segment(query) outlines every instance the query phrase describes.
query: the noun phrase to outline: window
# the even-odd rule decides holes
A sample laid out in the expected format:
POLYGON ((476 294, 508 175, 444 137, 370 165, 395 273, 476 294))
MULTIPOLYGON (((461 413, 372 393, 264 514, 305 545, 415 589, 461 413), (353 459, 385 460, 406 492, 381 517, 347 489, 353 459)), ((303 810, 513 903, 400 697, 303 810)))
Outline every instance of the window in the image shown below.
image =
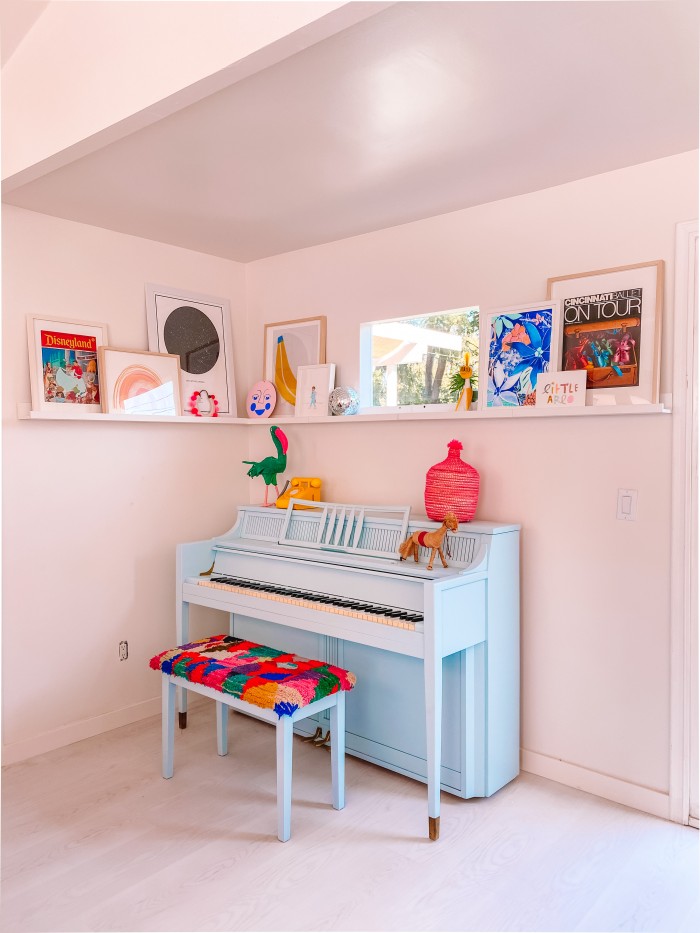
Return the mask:
POLYGON ((462 386, 458 371, 464 362, 464 352, 469 352, 473 370, 472 387, 477 388, 479 332, 479 307, 468 307, 446 312, 367 323, 361 326, 361 382, 363 407, 384 407, 442 405, 456 402, 462 386))

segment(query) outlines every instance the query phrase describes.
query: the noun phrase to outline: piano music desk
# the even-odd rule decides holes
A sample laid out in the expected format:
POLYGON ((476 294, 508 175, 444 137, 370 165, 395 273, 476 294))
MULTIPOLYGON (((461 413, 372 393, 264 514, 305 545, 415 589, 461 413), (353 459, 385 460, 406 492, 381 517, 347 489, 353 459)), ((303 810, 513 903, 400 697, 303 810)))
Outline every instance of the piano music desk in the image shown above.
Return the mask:
MULTIPOLYGON (((281 511, 243 505, 235 526, 222 537, 177 546, 177 644, 189 641, 189 604, 203 605, 229 612, 231 634, 320 659, 355 672, 359 685, 346 700, 346 749, 348 753, 428 784, 429 837, 439 838, 440 789, 463 798, 490 797, 519 773, 519 526, 478 521, 464 524, 449 539, 449 567, 427 570, 425 551, 419 564, 394 559, 407 527, 396 519, 370 516, 365 507, 347 507, 344 514, 333 518, 346 539, 360 542, 356 553, 342 553, 318 545, 320 512, 295 511, 292 517, 281 511), (215 565, 211 579, 199 576, 215 565)), ((427 520, 410 521, 408 532, 440 527, 427 520)), ((186 695, 179 692, 180 727, 186 724, 186 695)), ((308 719, 295 729, 309 735, 317 724, 308 719)))

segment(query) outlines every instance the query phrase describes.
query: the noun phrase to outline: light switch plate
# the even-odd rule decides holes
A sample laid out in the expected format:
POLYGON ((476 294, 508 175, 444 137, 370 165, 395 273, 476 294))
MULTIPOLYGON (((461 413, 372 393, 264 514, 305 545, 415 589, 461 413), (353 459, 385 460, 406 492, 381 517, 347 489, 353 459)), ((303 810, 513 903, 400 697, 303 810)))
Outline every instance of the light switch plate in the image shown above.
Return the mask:
POLYGON ((625 521, 635 521, 637 512, 637 490, 633 489, 622 489, 618 489, 617 506, 617 519, 625 521))

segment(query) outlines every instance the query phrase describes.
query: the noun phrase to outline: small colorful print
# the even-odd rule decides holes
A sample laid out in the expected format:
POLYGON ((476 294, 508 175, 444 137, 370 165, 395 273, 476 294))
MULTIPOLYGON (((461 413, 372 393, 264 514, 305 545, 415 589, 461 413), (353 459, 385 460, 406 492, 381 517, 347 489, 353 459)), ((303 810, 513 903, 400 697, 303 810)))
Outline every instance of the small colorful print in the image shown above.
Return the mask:
POLYGON ((535 308, 522 311, 515 311, 496 314, 490 319, 490 338, 488 354, 486 405, 490 407, 515 407, 535 405, 537 380, 539 375, 549 371, 552 347, 553 307, 535 308))
POLYGON ((581 407, 586 405, 586 370, 565 371, 541 373, 538 378, 537 387, 536 407, 540 408, 551 407, 581 407))
POLYGON ((44 401, 48 403, 65 403, 95 405, 100 406, 97 357, 97 339, 91 335, 75 333, 70 334, 41 329, 41 358, 43 374, 44 401))

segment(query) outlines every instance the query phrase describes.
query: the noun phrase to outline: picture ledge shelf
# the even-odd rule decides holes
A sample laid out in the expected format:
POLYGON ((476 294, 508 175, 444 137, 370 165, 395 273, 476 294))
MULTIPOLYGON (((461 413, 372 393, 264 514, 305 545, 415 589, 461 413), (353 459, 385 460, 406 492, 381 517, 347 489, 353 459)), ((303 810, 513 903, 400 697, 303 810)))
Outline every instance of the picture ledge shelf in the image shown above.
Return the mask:
POLYGON ((85 422, 98 421, 142 422, 235 425, 262 425, 325 424, 422 420, 467 421, 485 419, 521 419, 545 417, 610 416, 614 415, 671 414, 670 403, 621 405, 604 405, 551 409, 531 407, 519 408, 511 407, 466 412, 444 411, 401 411, 366 413, 348 416, 299 417, 287 416, 255 420, 246 418, 178 416, 159 416, 97 413, 88 415, 76 415, 71 408, 48 411, 33 411, 28 403, 18 403, 17 415, 20 420, 53 420, 85 422))

